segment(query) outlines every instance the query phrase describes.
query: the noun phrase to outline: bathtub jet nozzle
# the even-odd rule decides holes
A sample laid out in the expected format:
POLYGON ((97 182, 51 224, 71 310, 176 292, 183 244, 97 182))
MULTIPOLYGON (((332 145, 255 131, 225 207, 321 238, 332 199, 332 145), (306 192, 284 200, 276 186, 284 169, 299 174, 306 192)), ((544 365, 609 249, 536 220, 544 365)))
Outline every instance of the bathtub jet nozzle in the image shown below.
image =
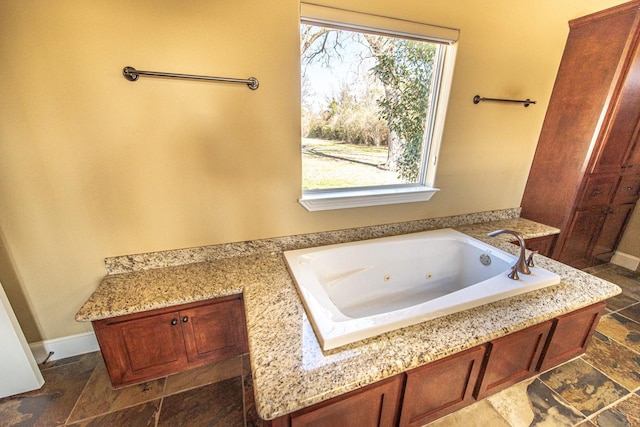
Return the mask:
POLYGON ((520 254, 516 263, 513 267, 511 272, 507 276, 515 281, 519 279, 517 272, 528 275, 532 273, 526 263, 526 248, 524 240, 520 234, 512 230, 503 229, 505 230, 498 230, 487 234, 489 237, 493 237, 497 236, 501 234, 508 234, 512 235, 516 237, 519 243, 520 247, 520 254))

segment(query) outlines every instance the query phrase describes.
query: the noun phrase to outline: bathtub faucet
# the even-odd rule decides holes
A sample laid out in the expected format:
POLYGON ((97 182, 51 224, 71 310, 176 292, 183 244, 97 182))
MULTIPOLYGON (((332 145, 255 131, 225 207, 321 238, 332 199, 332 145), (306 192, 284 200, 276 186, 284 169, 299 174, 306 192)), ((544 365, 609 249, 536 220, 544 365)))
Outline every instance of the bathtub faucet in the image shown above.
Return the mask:
POLYGON ((524 239, 522 238, 520 234, 514 231, 505 229, 503 230, 498 230, 487 234, 489 237, 493 237, 497 236, 501 234, 510 234, 516 237, 519 243, 520 247, 520 254, 516 264, 512 267, 512 271, 508 275, 508 277, 514 280, 519 280, 518 272, 529 275, 531 272, 527 265, 525 258, 526 258, 526 251, 524 239))

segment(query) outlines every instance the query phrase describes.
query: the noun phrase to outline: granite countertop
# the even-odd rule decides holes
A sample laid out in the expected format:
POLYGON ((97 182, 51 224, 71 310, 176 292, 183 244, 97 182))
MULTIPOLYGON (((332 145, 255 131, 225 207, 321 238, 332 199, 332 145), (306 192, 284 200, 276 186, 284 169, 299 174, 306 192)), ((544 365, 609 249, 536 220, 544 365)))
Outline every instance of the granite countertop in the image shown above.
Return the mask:
POLYGON ((111 271, 76 315, 77 321, 89 321, 243 292, 257 412, 264 419, 272 419, 485 342, 608 298, 621 292, 617 286, 542 256, 537 256, 537 265, 559 274, 563 281, 558 285, 387 333, 326 352, 321 350, 282 255, 282 249, 317 245, 319 241, 330 243, 347 239, 360 240, 370 231, 369 237, 450 226, 513 254, 519 249, 502 238, 486 238, 486 232, 504 228, 516 229, 527 238, 556 234, 559 230, 516 217, 489 216, 482 223, 466 224, 457 217, 447 221, 436 220, 409 224, 398 232, 398 226, 358 229, 356 234, 328 233, 256 243, 250 242, 239 248, 227 246, 216 249, 199 249, 197 253, 171 253, 168 257, 199 261, 205 252, 208 260, 183 264, 178 261, 159 260, 158 252, 143 260, 131 256, 111 260, 111 271), (155 260, 151 269, 140 269, 150 259, 155 260), (164 267, 158 269, 156 260, 164 267))

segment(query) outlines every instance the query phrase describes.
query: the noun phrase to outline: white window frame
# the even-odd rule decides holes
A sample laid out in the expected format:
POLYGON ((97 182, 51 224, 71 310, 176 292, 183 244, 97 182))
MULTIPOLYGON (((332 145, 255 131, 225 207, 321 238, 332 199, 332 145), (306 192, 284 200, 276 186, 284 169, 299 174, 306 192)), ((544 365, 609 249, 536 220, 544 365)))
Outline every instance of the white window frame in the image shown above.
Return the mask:
POLYGON ((443 44, 447 47, 441 50, 444 56, 438 85, 433 90, 433 95, 436 99, 436 108, 429 112, 434 115, 431 121, 427 120, 426 140, 424 146, 422 172, 417 183, 408 184, 332 189, 304 190, 299 201, 308 211, 315 211, 384 205, 402 203, 428 201, 439 189, 435 187, 435 177, 439 151, 443 133, 454 68, 459 30, 416 22, 305 3, 301 3, 300 22, 310 24, 399 37, 443 44))

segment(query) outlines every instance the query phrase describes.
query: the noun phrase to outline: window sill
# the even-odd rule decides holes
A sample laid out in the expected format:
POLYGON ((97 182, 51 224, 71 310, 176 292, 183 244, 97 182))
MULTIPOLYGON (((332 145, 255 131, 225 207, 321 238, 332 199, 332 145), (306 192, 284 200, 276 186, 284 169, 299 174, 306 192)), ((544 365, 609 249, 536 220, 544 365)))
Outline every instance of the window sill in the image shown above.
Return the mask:
POLYGON ((338 190, 321 190, 304 192, 302 197, 298 202, 309 211, 316 211, 375 206, 415 202, 421 202, 430 200, 439 189, 425 186, 401 186, 403 187, 362 189, 338 190))

